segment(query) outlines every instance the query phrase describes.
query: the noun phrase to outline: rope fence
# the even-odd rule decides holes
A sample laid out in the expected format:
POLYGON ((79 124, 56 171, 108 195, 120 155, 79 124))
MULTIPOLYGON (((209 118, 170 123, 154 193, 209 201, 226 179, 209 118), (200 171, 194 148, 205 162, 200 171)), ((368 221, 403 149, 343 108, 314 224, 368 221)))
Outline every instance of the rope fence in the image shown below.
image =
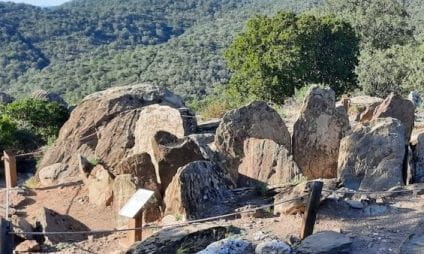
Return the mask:
POLYGON ((167 228, 180 227, 200 223, 214 221, 233 216, 240 215, 246 213, 256 212, 256 211, 275 206, 294 201, 298 200, 302 200, 304 198, 309 195, 303 195, 303 196, 281 201, 276 203, 261 206, 249 209, 242 211, 230 213, 222 215, 216 216, 195 220, 178 223, 163 225, 154 225, 148 224, 142 227, 134 228, 121 229, 105 230, 79 231, 57 232, 9 232, 9 234, 22 235, 20 234, 31 235, 60 235, 81 234, 85 234, 89 235, 98 234, 103 234, 110 233, 131 231, 152 228, 158 229, 163 228, 167 228))

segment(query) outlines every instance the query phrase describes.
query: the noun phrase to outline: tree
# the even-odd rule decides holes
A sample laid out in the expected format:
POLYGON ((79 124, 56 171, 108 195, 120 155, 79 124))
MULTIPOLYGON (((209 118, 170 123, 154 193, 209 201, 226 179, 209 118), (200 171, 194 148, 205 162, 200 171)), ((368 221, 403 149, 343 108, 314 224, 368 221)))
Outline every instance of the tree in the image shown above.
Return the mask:
POLYGON ((414 45, 409 45, 401 46, 397 45, 387 49, 362 50, 360 58, 360 63, 357 68, 358 79, 364 90, 364 92, 372 96, 385 97, 392 92, 400 94, 407 95, 410 91, 415 90, 420 92, 424 92, 424 50, 414 45))
POLYGON ((285 97, 293 95, 296 89, 310 83, 321 83, 329 85, 339 94, 356 87, 356 77, 353 70, 357 64, 357 57, 359 49, 359 41, 353 29, 347 22, 339 20, 332 16, 317 17, 310 15, 303 15, 297 16, 293 13, 280 12, 275 17, 258 16, 248 21, 246 28, 234 41, 225 53, 225 57, 229 67, 233 72, 230 82, 230 89, 245 96, 252 94, 260 98, 278 103, 282 103, 285 97))
POLYGON ((410 17, 404 5, 395 0, 326 0, 323 8, 325 12, 340 16, 352 24, 359 36, 364 47, 369 47, 381 49, 388 48, 394 45, 403 45, 414 41, 414 28, 410 22, 410 17))

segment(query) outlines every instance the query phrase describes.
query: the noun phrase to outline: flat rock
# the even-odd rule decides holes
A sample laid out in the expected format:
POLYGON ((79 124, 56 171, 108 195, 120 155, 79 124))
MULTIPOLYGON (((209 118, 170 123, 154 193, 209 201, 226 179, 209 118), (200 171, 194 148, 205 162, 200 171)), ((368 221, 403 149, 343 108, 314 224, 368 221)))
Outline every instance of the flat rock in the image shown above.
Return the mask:
POLYGON ((350 238, 342 234, 331 231, 323 231, 325 232, 320 232, 312 235, 306 238, 302 241, 296 251, 300 254, 349 254, 351 248, 352 242, 350 238))
POLYGON ((253 254, 254 252, 254 248, 252 243, 246 240, 236 239, 226 239, 219 241, 211 244, 205 249, 197 253, 198 254, 253 254))
POLYGON ((277 240, 273 240, 269 241, 263 242, 257 245, 255 250, 255 254, 290 254, 293 252, 292 251, 291 247, 287 244, 281 241, 277 240))
POLYGON ((134 244, 130 249, 126 251, 126 254, 175 254, 183 252, 186 253, 196 253, 206 248, 211 243, 224 239, 229 233, 237 233, 238 229, 228 226, 217 226, 216 224, 208 223, 204 223, 200 225, 194 225, 182 227, 164 229, 142 241, 134 244))

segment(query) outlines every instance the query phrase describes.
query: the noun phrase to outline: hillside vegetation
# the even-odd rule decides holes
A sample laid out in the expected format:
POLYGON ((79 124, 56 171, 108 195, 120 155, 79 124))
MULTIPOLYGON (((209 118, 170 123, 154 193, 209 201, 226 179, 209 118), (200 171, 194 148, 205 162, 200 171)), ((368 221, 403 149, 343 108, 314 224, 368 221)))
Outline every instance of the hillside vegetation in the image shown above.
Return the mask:
POLYGON ((73 1, 53 9, 40 8, 22 4, 0 3, 0 65, 2 69, 0 73, 0 88, 19 95, 40 88, 54 91, 64 94, 66 99, 75 102, 87 94, 110 86, 117 83, 123 84, 138 81, 150 81, 168 86, 184 97, 195 97, 205 94, 207 90, 215 85, 226 83, 229 77, 229 73, 223 61, 222 52, 242 28, 247 19, 256 14, 271 14, 282 9, 297 11, 304 10, 316 5, 316 1, 272 0, 229 0, 177 1, 163 0, 159 1, 147 0, 112 0, 104 1, 96 0, 84 1, 73 1))

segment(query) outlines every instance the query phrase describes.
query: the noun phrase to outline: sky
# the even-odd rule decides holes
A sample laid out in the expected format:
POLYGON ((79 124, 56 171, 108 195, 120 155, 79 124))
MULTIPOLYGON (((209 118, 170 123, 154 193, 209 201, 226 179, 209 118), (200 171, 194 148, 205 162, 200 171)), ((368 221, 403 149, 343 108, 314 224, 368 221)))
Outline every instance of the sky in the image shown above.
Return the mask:
POLYGON ((18 3, 25 3, 38 6, 56 6, 66 2, 70 0, 0 0, 1 1, 5 2, 6 1, 18 3))

